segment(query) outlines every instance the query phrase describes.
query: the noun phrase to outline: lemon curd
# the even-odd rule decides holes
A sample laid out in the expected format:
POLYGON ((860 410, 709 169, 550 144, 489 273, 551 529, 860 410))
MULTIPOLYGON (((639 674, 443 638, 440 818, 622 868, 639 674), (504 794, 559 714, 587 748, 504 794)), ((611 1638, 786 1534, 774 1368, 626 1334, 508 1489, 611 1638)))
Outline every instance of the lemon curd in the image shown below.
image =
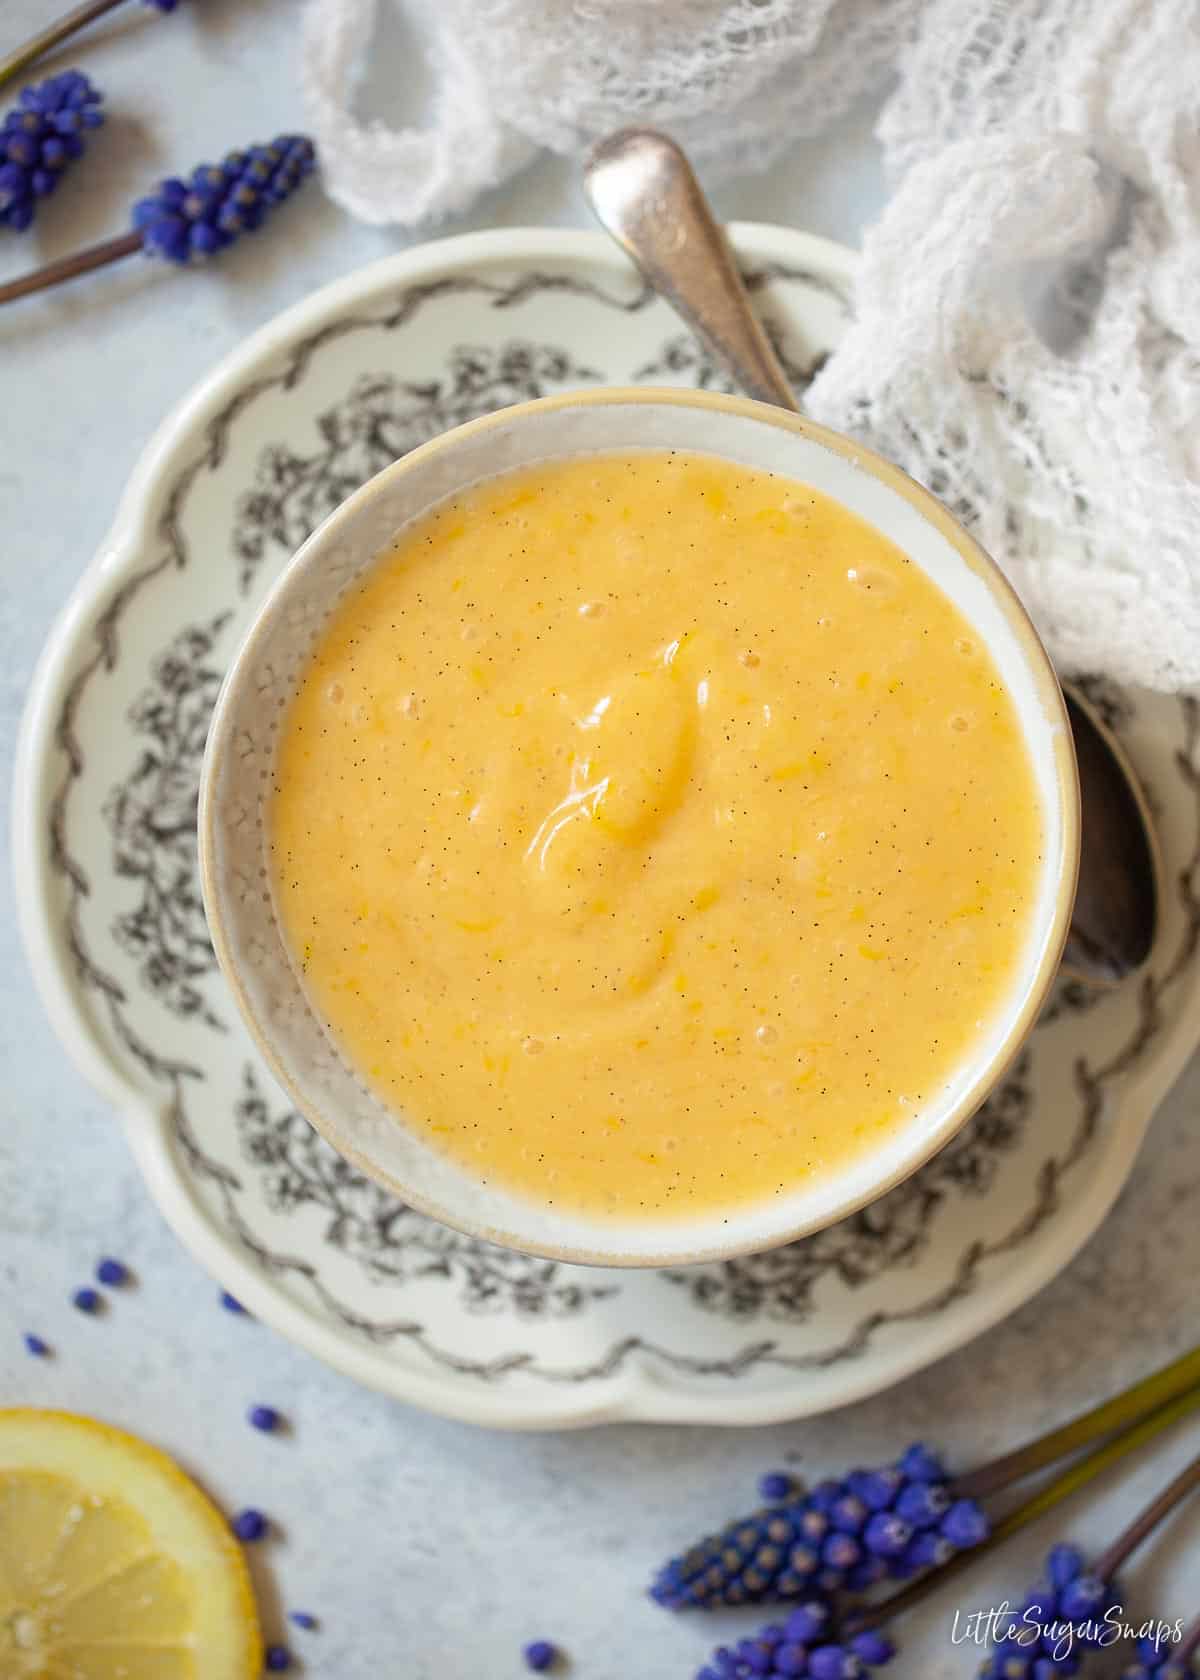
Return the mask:
POLYGON ((788 1192, 872 1149, 953 1076, 1012 985, 1031 925, 1043 834, 1034 774, 1013 704, 987 651, 940 589, 883 535, 814 489, 700 454, 627 453, 564 459, 484 482, 414 523, 340 603, 317 641, 281 730, 269 824, 276 910, 310 998, 344 1055, 398 1116, 480 1178, 557 1208, 633 1218, 733 1209, 788 1192))

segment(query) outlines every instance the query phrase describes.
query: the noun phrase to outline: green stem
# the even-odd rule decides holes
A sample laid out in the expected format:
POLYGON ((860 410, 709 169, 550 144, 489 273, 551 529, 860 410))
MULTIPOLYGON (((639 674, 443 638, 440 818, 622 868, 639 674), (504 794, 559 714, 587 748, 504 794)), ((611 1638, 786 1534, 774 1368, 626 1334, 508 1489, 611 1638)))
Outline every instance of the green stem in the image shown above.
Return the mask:
POLYGON ((123 0, 84 0, 80 4, 44 30, 33 36, 0 60, 0 87, 12 79, 45 54, 120 4, 123 0))
POLYGON ((1200 1383, 1119 1436, 1094 1450, 1001 1520, 983 1544, 960 1554, 944 1567, 932 1570, 901 1591, 872 1606, 846 1624, 856 1632, 882 1625, 972 1567, 980 1559, 1129 1455, 1150 1442, 1179 1421, 1200 1409, 1200 1383))
POLYGON ((62 282, 116 261, 141 249, 142 241, 141 234, 135 231, 115 238, 53 262, 7 283, 0 283, 0 305, 49 288, 62 282))
POLYGON ((1200 1347, 1194 1349, 1084 1415, 1034 1441, 954 1480, 952 1490, 955 1496, 982 1500, 1102 1437, 1124 1431, 1200 1382, 1200 1347))

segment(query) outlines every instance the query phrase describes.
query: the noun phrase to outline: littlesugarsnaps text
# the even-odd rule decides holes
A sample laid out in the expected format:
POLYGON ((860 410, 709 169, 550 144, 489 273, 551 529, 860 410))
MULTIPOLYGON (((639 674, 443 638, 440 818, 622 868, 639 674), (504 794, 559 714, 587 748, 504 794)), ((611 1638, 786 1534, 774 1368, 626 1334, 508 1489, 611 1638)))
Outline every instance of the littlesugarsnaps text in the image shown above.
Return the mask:
POLYGON ((1034 1649, 1044 1640, 1056 1661, 1069 1657, 1077 1645, 1106 1649, 1127 1641, 1150 1640, 1160 1649, 1182 1641, 1184 1630, 1183 1620, 1167 1621, 1152 1619, 1134 1623, 1120 1605, 1112 1605, 1096 1620, 1069 1622, 1053 1618, 1052 1608, 1033 1602, 1018 1607, 1004 1601, 998 1606, 955 1612, 950 1636, 953 1645, 971 1644, 984 1647, 1006 1642, 1034 1649))

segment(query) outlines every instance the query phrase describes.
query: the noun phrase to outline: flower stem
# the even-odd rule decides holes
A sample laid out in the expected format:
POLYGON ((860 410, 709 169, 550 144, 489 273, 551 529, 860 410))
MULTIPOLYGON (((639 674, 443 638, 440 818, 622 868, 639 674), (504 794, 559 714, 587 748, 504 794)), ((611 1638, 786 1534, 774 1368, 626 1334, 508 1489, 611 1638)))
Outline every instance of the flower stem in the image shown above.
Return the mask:
POLYGON ((0 87, 8 82, 46 53, 120 4, 123 0, 84 0, 79 5, 42 31, 33 36, 0 60, 0 87))
POLYGON ((1109 1582, 1131 1555, 1170 1512, 1200 1485, 1200 1457, 1196 1457, 1094 1562, 1089 1572, 1109 1582))
POLYGON ((1185 1633, 1179 1648, 1175 1655, 1176 1659, 1185 1663, 1191 1659, 1200 1648, 1200 1619, 1197 1619, 1185 1633))
POLYGON ((883 1625, 971 1567, 978 1560, 1130 1454, 1150 1442, 1180 1420, 1200 1410, 1200 1383, 1113 1439, 1091 1452, 998 1522, 987 1542, 960 1554, 944 1567, 930 1571, 907 1587, 854 1616, 846 1625, 855 1632, 883 1625))
POLYGON ((114 262, 141 249, 142 235, 134 231, 75 253, 6 283, 0 283, 0 305, 52 287, 62 282, 114 262))
POLYGON ((1036 1440, 955 1479, 951 1489, 955 1497, 982 1499, 1052 1464, 1104 1436, 1124 1431, 1200 1382, 1200 1348, 1195 1348, 1103 1404, 1036 1440))

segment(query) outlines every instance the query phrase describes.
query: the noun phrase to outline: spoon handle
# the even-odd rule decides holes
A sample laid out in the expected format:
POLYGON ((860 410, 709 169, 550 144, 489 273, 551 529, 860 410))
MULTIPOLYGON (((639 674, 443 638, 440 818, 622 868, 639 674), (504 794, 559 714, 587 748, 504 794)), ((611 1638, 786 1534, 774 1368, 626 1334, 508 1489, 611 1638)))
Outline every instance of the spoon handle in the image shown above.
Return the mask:
POLYGON ((742 389, 756 399, 795 411, 798 405, 777 357, 753 309, 731 248, 706 199, 685 154, 673 140, 652 129, 631 126, 601 140, 591 152, 584 169, 584 190, 600 222, 630 255, 654 290, 667 299, 742 389))

